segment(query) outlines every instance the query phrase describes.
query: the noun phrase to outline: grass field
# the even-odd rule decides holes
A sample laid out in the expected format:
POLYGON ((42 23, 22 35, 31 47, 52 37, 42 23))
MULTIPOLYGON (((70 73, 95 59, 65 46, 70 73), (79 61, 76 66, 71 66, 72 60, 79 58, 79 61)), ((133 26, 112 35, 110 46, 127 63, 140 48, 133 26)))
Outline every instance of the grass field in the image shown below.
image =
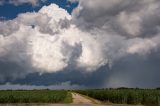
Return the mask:
POLYGON ((71 92, 76 92, 94 98, 103 102, 110 102, 118 104, 141 104, 147 106, 160 106, 160 89, 150 90, 152 89, 130 89, 122 88, 120 89, 101 89, 83 90, 74 90, 70 92, 71 91, 63 90, 1 90, 0 93, 0 104, 11 103, 71 103, 72 101, 72 97, 71 92))
POLYGON ((76 90, 75 92, 85 95, 86 95, 99 100, 105 102, 109 102, 121 104, 141 104, 147 106, 160 106, 160 90, 156 89, 158 90, 136 89, 126 89, 122 88, 124 89, 104 89, 88 90, 76 90))
POLYGON ((11 90, 1 90, 0 93, 0 103, 68 103, 72 102, 72 98, 70 93, 66 91, 62 90, 58 91, 48 90, 33 90, 29 91, 23 90, 19 90, 15 91, 11 90))

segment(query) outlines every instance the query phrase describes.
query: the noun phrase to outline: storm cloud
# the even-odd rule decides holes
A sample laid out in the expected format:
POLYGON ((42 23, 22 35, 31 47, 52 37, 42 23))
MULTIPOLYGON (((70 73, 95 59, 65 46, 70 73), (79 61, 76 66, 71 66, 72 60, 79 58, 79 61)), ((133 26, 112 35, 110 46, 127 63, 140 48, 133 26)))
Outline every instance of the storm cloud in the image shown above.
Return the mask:
POLYGON ((79 2, 79 5, 73 11, 71 15, 65 10, 54 4, 42 7, 38 12, 31 12, 20 14, 14 20, 0 21, 0 80, 1 84, 5 84, 6 82, 10 82, 14 84, 48 86, 63 83, 68 81, 72 84, 90 88, 93 87, 119 87, 123 86, 130 87, 148 87, 146 88, 157 87, 160 85, 160 78, 157 77, 160 75, 159 69, 160 57, 159 53, 160 47, 160 16, 159 14, 160 4, 159 0, 86 0, 68 0, 71 2, 79 2), (29 80, 33 78, 34 80, 29 80))

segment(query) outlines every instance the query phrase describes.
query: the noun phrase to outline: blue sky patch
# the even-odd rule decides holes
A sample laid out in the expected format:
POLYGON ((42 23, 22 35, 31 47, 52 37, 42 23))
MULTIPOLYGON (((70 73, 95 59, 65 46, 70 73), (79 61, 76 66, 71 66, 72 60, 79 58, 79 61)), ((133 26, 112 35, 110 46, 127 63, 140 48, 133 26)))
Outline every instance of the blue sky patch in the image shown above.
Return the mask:
POLYGON ((74 8, 77 7, 78 3, 71 3, 66 0, 49 0, 43 3, 41 2, 42 3, 38 5, 40 6, 33 6, 30 4, 25 4, 17 6, 16 6, 12 4, 8 4, 0 5, 0 20, 4 19, 7 20, 13 19, 17 17, 18 14, 27 12, 31 12, 36 11, 36 12, 45 5, 51 5, 49 4, 54 3, 58 5, 62 8, 63 8, 69 12, 67 13, 71 13, 74 8))

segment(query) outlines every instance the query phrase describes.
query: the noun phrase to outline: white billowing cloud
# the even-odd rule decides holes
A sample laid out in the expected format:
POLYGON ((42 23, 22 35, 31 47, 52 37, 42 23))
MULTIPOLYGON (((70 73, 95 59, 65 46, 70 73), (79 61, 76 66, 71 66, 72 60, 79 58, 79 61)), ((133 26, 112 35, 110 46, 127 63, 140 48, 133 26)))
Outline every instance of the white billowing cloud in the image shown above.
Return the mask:
MULTIPOLYGON (((79 0, 80 4, 73 12, 71 16, 66 10, 61 8, 54 4, 47 6, 42 7, 38 12, 19 14, 17 18, 13 20, 8 21, 0 22, 1 29, 0 30, 0 62, 10 62, 15 63, 23 67, 23 66, 28 67, 28 71, 24 70, 24 74, 36 72, 42 73, 49 72, 49 73, 61 71, 68 67, 71 67, 91 72, 94 71, 100 67, 107 64, 111 66, 116 61, 128 55, 132 55, 136 54, 142 56, 144 56, 159 48, 160 44, 159 45, 160 35, 159 30, 160 28, 158 22, 160 22, 159 17, 159 8, 160 4, 158 0, 143 0, 139 1, 135 0, 130 1, 128 0, 106 0, 108 1, 100 0, 79 0)), ((14 71, 9 73, 14 74, 14 71)))
POLYGON ((71 18, 71 17, 67 11, 61 8, 59 8, 59 6, 55 4, 51 4, 50 6, 45 6, 40 9, 39 12, 40 13, 46 14, 50 17, 52 17, 52 22, 54 20, 55 21, 59 21, 61 19, 65 19, 66 18, 70 20, 71 18))
POLYGON ((71 16, 67 13, 67 11, 60 9, 59 8, 57 5, 53 4, 48 7, 46 6, 42 7, 42 9, 40 9, 38 13, 30 13, 20 14, 17 19, 17 21, 22 23, 26 25, 29 25, 34 27, 36 26, 39 30, 40 32, 45 33, 50 33, 51 35, 57 33, 58 33, 58 31, 66 27, 69 27, 69 21, 71 20, 71 16))
POLYGON ((136 36, 140 35, 141 31, 141 25, 142 19, 136 14, 128 14, 125 12, 121 12, 117 18, 117 22, 121 25, 122 29, 122 30, 126 31, 127 34, 134 36, 136 36))
MULTIPOLYGON (((24 74, 28 73, 37 72, 43 73, 48 72, 56 72, 64 69, 69 66, 73 66, 79 68, 83 68, 88 71, 91 71, 96 69, 102 65, 106 63, 105 59, 102 54, 101 46, 97 40, 90 33, 84 32, 78 29, 75 25, 71 24, 71 16, 64 10, 60 8, 57 5, 53 4, 52 5, 43 7, 38 13, 27 13, 18 15, 16 19, 9 21, 5 21, 0 24, 3 28, 1 32, 0 41, 1 39, 0 45, 1 49, 0 50, 0 60, 3 62, 12 62, 18 64, 22 67, 26 66, 29 71, 24 70, 24 74), (15 25, 17 27, 11 27, 15 25)), ((16 72, 12 72, 8 72, 11 74, 16 72)))
POLYGON ((1 34, 5 36, 12 34, 12 33, 17 31, 19 28, 19 24, 15 21, 9 21, 5 22, 0 22, 0 28, 1 26, 0 33, 1 34))
POLYGON ((61 52, 61 39, 60 41, 58 37, 56 41, 56 37, 58 36, 45 35, 37 32, 38 33, 34 33, 35 35, 34 37, 30 37, 31 42, 32 42, 30 46, 29 47, 29 51, 33 52, 31 54, 31 60, 33 64, 31 64, 35 67, 42 69, 44 69, 44 71, 52 72, 53 71, 57 71, 61 70, 67 66, 67 65, 68 64, 63 61, 64 57, 61 52))
POLYGON ((128 49, 128 53, 132 54, 136 54, 136 53, 140 54, 144 54, 144 56, 147 52, 147 54, 151 52, 151 49, 154 49, 158 46, 156 42, 153 41, 155 40, 145 39, 135 39, 129 42, 131 44, 128 49))
MULTIPOLYGON (((27 38, 26 37, 29 33, 30 35, 30 29, 28 27, 21 25, 18 31, 12 33, 12 34, 8 36, 0 35, 1 36, 0 39, 1 37, 0 41, 1 39, 0 45, 1 47, 0 52, 1 50, 0 55, 0 56, 2 60, 5 55, 6 55, 8 59, 7 59, 3 61, 7 61, 9 58, 9 60, 13 61, 20 62, 19 58, 17 57, 19 57, 25 58, 25 56, 23 57, 23 55, 27 54, 26 53, 26 50, 24 49, 27 38), (23 34, 22 34, 23 32, 27 32, 23 34)), ((7 30, 6 30, 7 32, 9 31, 7 30)), ((8 27, 10 27, 9 25, 8 27)))
POLYGON ((80 67, 85 68, 89 71, 95 70, 97 68, 103 64, 104 64, 104 59, 106 58, 103 58, 101 47, 97 40, 93 38, 90 34, 82 32, 74 26, 71 26, 70 28, 66 30, 62 33, 56 35, 50 36, 52 35, 46 35, 39 33, 36 32, 34 37, 32 36, 30 37, 30 41, 32 42, 30 50, 32 55, 33 66, 37 67, 46 71, 48 70, 48 72, 52 72, 61 70, 68 66, 72 61, 77 62, 77 66, 80 67), (92 53, 96 51, 96 53, 94 54, 92 53), (76 59, 77 60, 72 60, 72 59, 76 59), (76 49, 73 48, 78 48, 76 49))
MULTIPOLYGON (((59 34, 58 33, 62 33, 68 26, 64 25, 68 23, 71 18, 71 17, 65 10, 61 9, 57 6, 57 5, 53 4, 48 7, 43 8, 37 13, 28 13, 20 14, 16 19, 8 21, 4 21, 0 23, 2 27, 0 34, 0 60, 1 64, 7 63, 8 62, 12 63, 17 64, 21 67, 28 67, 23 70, 25 71, 21 70, 23 74, 29 73, 31 72, 35 72, 33 68, 37 68, 38 70, 42 70, 46 72, 54 72, 63 69, 66 65, 66 64, 63 60, 63 56, 60 52, 61 42, 59 39, 59 34), (48 13, 52 10, 57 10, 52 16, 48 15, 47 11, 48 10, 44 8, 49 8, 48 13), (58 13, 63 14, 63 16, 62 16, 56 15, 58 13), (67 21, 67 23, 64 22, 67 21)), ((9 70, 9 72, 7 71, 1 74, 3 76, 10 77, 10 75, 13 77, 18 77, 14 74, 17 69, 18 68, 14 69, 11 69, 14 71, 9 70), (5 74, 8 73, 10 74, 5 74)), ((3 67, 1 68, 5 68, 7 67, 3 67)))
POLYGON ((107 60, 104 59, 107 59, 103 57, 103 54, 101 45, 98 40, 99 39, 93 38, 95 37, 90 34, 91 33, 83 32, 76 27, 74 26, 73 26, 65 33, 64 34, 68 36, 64 36, 64 38, 62 39, 64 39, 71 45, 73 45, 77 43, 77 44, 81 44, 82 48, 81 48, 82 50, 80 55, 78 59, 77 58, 78 65, 77 63, 78 67, 82 67, 87 69, 88 71, 92 71, 96 69, 101 66, 101 65, 106 63, 107 60), (93 52, 97 51, 96 52, 96 53, 93 52))

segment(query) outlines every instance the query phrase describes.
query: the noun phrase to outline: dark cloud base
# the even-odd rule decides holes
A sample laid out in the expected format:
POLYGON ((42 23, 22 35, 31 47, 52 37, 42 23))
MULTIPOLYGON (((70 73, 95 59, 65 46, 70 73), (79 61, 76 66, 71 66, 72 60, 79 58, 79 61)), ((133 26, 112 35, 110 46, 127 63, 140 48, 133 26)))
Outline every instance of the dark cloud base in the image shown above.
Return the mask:
MULTIPOLYGON (((39 73, 35 73, 29 74, 24 78, 18 78, 20 79, 10 80, 9 76, 5 81, 1 82, 1 85, 6 84, 4 83, 9 82, 14 85, 15 84, 25 85, 46 86, 54 85, 63 83, 64 82, 69 81, 71 85, 78 84, 76 85, 81 85, 87 88, 95 88, 116 87, 127 87, 152 88, 156 88, 160 86, 160 81, 159 77, 160 73, 159 69, 160 63, 160 59, 159 50, 158 52, 152 53, 148 58, 135 55, 129 56, 117 61, 111 69, 107 66, 104 66, 93 72, 86 72, 78 70, 64 69, 66 70, 55 73, 51 73, 45 74, 40 75, 39 73), (117 85, 114 83, 118 82, 118 84, 117 85)), ((18 66, 14 65, 10 65, 11 69, 20 69, 18 66)), ((3 70, 8 70, 8 68, 3 68, 3 70)), ((0 64, 2 70, 2 64, 1 65, 0 64)), ((3 67, 7 67, 3 64, 4 65, 3 67)))
POLYGON ((35 73, 29 74, 24 78, 17 79, 13 81, 9 80, 9 79, 2 83, 0 84, 4 84, 5 82, 9 82, 13 84, 30 85, 42 86, 41 85, 47 86, 51 85, 60 84, 64 82, 68 81, 72 84, 70 85, 74 84, 86 86, 91 87, 103 87, 105 82, 107 78, 107 76, 109 72, 108 70, 109 70, 107 66, 103 66, 105 67, 102 67, 98 70, 94 72, 90 73, 83 72, 79 70, 69 70, 61 71, 56 73, 52 73, 44 74, 40 75, 39 73, 35 73))

